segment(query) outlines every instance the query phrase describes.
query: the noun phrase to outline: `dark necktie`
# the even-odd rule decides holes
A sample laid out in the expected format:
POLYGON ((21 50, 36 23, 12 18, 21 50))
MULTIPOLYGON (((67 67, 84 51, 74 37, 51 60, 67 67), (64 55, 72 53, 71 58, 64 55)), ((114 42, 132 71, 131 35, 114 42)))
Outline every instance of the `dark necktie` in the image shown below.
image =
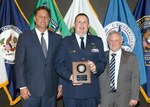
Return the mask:
POLYGON ((85 37, 80 37, 81 41, 81 49, 84 49, 84 40, 83 42, 84 38, 85 37))
POLYGON ((43 52, 45 57, 47 56, 47 47, 46 42, 43 36, 44 34, 45 33, 41 33, 41 44, 43 52))
POLYGON ((115 58, 116 54, 112 53, 114 54, 111 54, 112 58, 110 62, 109 66, 110 80, 110 91, 116 90, 115 89, 115 58))

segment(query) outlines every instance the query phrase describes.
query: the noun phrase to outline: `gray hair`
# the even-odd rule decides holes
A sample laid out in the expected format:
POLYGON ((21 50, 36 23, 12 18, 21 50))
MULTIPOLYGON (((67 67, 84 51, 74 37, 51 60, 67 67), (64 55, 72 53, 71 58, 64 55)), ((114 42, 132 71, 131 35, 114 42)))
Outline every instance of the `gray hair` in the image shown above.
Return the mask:
POLYGON ((109 39, 109 37, 113 34, 118 34, 122 40, 123 42, 123 36, 122 38, 121 33, 114 30, 110 32, 107 37, 107 43, 109 39))

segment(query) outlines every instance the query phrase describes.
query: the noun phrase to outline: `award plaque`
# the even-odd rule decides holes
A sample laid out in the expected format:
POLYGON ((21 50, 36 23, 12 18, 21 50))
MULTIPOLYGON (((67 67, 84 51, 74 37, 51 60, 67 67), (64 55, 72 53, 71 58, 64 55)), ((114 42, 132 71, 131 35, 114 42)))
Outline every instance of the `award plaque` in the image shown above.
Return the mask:
POLYGON ((79 62, 75 62, 71 63, 73 64, 73 83, 76 84, 91 83, 91 73, 90 68, 87 62, 83 61, 79 62))

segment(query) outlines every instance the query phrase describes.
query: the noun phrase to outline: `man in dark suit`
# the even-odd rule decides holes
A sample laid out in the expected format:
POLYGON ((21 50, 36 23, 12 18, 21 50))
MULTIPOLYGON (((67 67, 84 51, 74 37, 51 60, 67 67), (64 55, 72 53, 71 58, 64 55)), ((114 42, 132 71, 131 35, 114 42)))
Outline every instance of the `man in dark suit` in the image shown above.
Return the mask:
POLYGON ((58 49, 56 61, 56 70, 58 74, 59 74, 61 78, 62 90, 64 105, 66 107, 97 107, 98 103, 99 91, 99 82, 98 78, 101 73, 102 73, 104 69, 106 64, 104 51, 103 48, 103 44, 101 38, 88 34, 89 22, 88 16, 85 14, 81 13, 76 16, 74 25, 75 27, 75 33, 63 39, 58 49), (86 84, 82 83, 74 84, 73 79, 73 68, 72 63, 77 61, 83 61, 87 62, 89 67, 90 67, 91 77, 91 82, 90 84, 86 84))
POLYGON ((101 103, 101 107, 128 107, 135 106, 137 103, 139 99, 139 83, 140 85, 139 78, 139 69, 136 57, 133 53, 128 52, 121 49, 123 39, 121 36, 119 32, 114 31, 110 33, 108 37, 108 42, 110 50, 106 52, 107 61, 107 65, 105 70, 100 77, 100 81, 101 103))
POLYGON ((58 77, 55 71, 54 66, 57 48, 60 42, 61 38, 61 36, 47 30, 47 27, 50 21, 50 11, 47 7, 43 6, 42 7, 38 7, 35 11, 34 16, 34 20, 36 24, 36 25, 35 29, 24 33, 19 36, 19 39, 17 45, 15 60, 16 74, 17 86, 20 90, 20 94, 22 98, 22 107, 56 107, 56 98, 58 86, 58 77))

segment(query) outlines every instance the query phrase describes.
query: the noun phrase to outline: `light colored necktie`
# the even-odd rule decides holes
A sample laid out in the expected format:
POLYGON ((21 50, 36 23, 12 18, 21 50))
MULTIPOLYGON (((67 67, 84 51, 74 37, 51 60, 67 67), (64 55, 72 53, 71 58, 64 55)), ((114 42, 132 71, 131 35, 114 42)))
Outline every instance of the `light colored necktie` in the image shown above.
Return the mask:
POLYGON ((41 33, 41 43, 42 49, 45 57, 46 59, 47 53, 47 47, 46 42, 43 36, 44 34, 45 33, 41 33))
POLYGON ((114 54, 111 54, 112 58, 109 65, 109 69, 110 79, 110 91, 116 90, 115 89, 115 58, 116 54, 112 53, 114 54))

